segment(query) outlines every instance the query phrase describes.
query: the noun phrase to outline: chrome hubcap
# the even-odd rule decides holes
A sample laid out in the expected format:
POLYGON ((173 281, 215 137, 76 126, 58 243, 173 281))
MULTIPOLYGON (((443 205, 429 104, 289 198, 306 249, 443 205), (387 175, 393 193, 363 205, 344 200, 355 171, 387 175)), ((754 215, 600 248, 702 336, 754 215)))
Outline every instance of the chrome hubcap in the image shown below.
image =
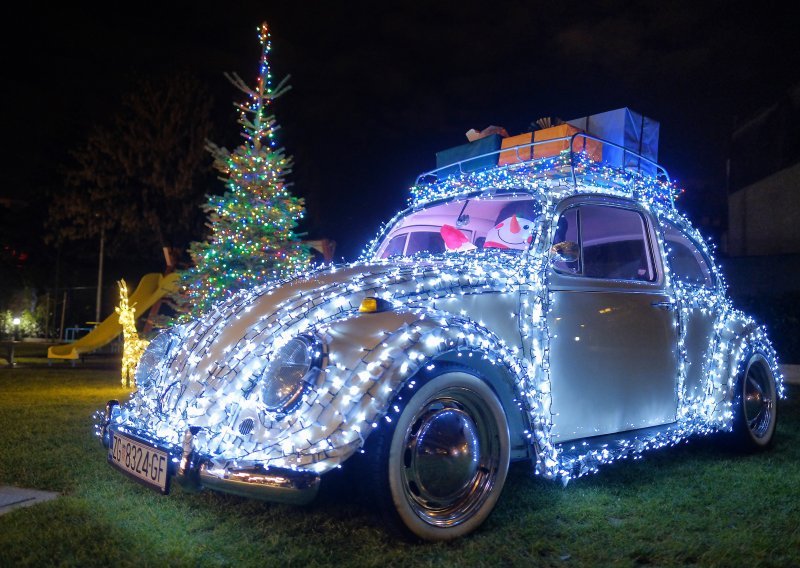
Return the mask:
POLYGON ((496 429, 487 409, 477 395, 465 389, 453 388, 440 393, 420 409, 405 434, 402 475, 403 487, 407 500, 417 515, 428 523, 438 526, 454 526, 469 518, 486 499, 494 485, 499 464, 499 443, 496 429))
POLYGON ((744 388, 744 413, 749 429, 756 438, 761 438, 768 434, 773 420, 774 408, 774 393, 769 376, 761 365, 751 365, 747 372, 744 388))
POLYGON ((413 484, 420 496, 428 502, 448 503, 458 498, 468 489, 477 472, 480 455, 480 446, 476 436, 476 427, 471 418, 460 409, 445 407, 439 410, 433 410, 423 417, 419 426, 417 436, 411 440, 407 448, 409 484, 413 484))

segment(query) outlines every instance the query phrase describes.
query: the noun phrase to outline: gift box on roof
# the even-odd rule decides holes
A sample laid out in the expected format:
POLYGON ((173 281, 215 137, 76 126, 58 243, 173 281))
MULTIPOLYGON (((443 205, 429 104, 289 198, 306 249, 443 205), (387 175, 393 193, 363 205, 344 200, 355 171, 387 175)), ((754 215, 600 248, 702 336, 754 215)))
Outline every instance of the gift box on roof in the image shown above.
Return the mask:
POLYGON ((636 170, 649 175, 657 174, 655 165, 649 161, 656 162, 658 154, 659 123, 626 107, 566 121, 568 125, 583 130, 589 134, 609 141, 621 147, 621 148, 607 144, 602 144, 602 161, 614 166, 636 170), (644 160, 635 154, 643 156, 644 160))
POLYGON ((598 161, 602 161, 603 157, 603 146, 602 142, 582 136, 577 136, 573 142, 573 151, 578 152, 584 152, 591 160, 598 161))
MULTIPOLYGON (((533 132, 534 142, 546 142, 533 146, 533 154, 535 159, 545 158, 555 156, 566 150, 570 149, 570 139, 556 141, 548 143, 545 141, 571 137, 583 131, 570 124, 559 125, 541 129, 533 132)), ((579 136, 574 139, 572 149, 576 152, 585 151, 589 158, 599 162, 602 158, 602 145, 596 141, 579 136)))
POLYGON ((489 136, 493 134, 497 134, 504 138, 509 136, 505 128, 493 125, 491 125, 480 131, 473 129, 468 130, 465 134, 469 142, 473 142, 479 139, 489 136))
POLYGON ((499 134, 490 134, 473 142, 436 152, 436 163, 437 169, 453 165, 437 173, 442 178, 453 174, 457 174, 461 171, 470 172, 483 170, 496 166, 498 162, 498 154, 494 153, 488 156, 478 157, 484 154, 499 151, 503 137, 499 134), (460 170, 458 163, 461 162, 460 170))
POLYGON ((508 137, 503 139, 501 143, 501 148, 515 148, 514 150, 510 150, 505 152, 501 152, 499 156, 498 165, 507 165, 532 160, 532 146, 526 146, 531 143, 533 139, 533 132, 526 133, 508 137), (525 146, 520 148, 514 147, 525 146))
POLYGON ((563 151, 569 149, 570 144, 570 140, 559 140, 548 143, 540 143, 549 140, 552 140, 571 136, 580 130, 567 124, 558 125, 534 131, 534 142, 539 143, 534 146, 534 156, 536 159, 550 157, 559 155, 563 151))

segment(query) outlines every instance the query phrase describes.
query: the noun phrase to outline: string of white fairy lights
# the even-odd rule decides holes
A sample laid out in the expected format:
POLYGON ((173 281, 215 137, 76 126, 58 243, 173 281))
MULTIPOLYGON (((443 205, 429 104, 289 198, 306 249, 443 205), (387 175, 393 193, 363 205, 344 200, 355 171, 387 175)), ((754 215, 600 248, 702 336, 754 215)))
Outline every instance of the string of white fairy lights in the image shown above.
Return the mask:
MULTIPOLYGON (((478 192, 503 190, 534 196, 542 205, 541 227, 526 254, 489 251, 380 260, 373 257, 387 229, 403 216, 400 212, 367 247, 358 262, 340 267, 320 267, 285 280, 240 293, 215 306, 207 316, 163 334, 153 342, 137 375, 138 390, 114 419, 122 428, 145 434, 161 444, 177 446, 188 427, 200 428, 194 440, 196 450, 209 456, 216 467, 260 465, 327 472, 364 446, 366 437, 402 410, 395 399, 403 389, 413 387, 420 371, 433 371, 442 354, 483 358, 515 382, 520 406, 530 426, 526 433, 535 450, 537 474, 566 481, 597 470, 599 465, 638 455, 647 450, 675 444, 689 436, 732 428, 733 408, 730 394, 746 350, 757 349, 764 354, 776 378, 779 397, 785 392, 775 353, 764 330, 730 304, 721 277, 714 287, 701 288, 683 283, 664 266, 666 286, 676 300, 683 320, 696 308, 719 314, 703 368, 705 381, 699 394, 686 392, 687 357, 685 325, 679 332, 677 386, 677 423, 645 435, 634 434, 602 447, 560 445, 553 442, 547 316, 553 299, 548 292, 549 242, 555 229, 555 204, 576 193, 599 193, 633 198, 662 222, 668 221, 684 230, 711 260, 713 256, 709 246, 673 204, 676 190, 671 184, 565 153, 555 158, 453 177, 412 187, 410 205, 414 209, 478 192), (314 335, 326 349, 327 363, 312 388, 306 389, 298 406, 287 414, 269 411, 255 386, 272 353, 300 334, 314 335), (449 299, 488 292, 519 295, 519 345, 510 345, 480 323, 447 309, 449 299), (364 296, 375 296, 393 303, 392 316, 378 319, 358 314, 357 308, 364 296), (221 345, 232 322, 248 331, 234 344, 221 345), (344 346, 346 331, 356 329, 363 344, 344 346), (211 361, 205 354, 224 347, 221 359, 211 361), (577 185, 565 174, 573 164, 576 170, 577 185)), ((658 248, 665 259, 668 245, 662 231, 658 232, 658 248)))

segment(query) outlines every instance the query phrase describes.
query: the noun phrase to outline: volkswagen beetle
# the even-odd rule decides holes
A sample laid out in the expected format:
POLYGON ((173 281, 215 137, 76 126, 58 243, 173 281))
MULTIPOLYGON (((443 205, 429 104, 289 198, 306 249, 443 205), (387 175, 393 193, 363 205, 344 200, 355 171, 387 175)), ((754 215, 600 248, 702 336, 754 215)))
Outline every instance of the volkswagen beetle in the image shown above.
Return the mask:
POLYGON ((733 307, 707 244, 674 205, 674 187, 666 180, 617 169, 568 150, 557 157, 446 177, 425 176, 412 188, 411 206, 386 225, 357 263, 319 268, 277 283, 237 293, 191 323, 163 332, 151 343, 135 371, 138 389, 124 405, 110 400, 98 427, 111 464, 132 478, 166 494, 174 481, 190 489, 204 488, 273 501, 302 504, 314 499, 322 475, 358 458, 361 478, 388 521, 425 540, 449 540, 473 531, 486 519, 498 500, 511 461, 529 460, 538 475, 562 481, 596 471, 600 465, 678 442, 693 435, 730 430, 742 446, 758 449, 771 445, 783 386, 774 351, 762 327, 733 307))

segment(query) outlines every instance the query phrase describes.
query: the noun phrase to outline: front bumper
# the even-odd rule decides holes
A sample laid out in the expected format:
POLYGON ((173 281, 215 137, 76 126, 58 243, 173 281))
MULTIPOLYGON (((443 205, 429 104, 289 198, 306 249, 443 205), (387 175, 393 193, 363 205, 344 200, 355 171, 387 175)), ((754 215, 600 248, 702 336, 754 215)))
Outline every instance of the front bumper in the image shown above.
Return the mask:
MULTIPOLYGON (((311 472, 259 466, 246 468, 214 467, 209 459, 196 451, 194 445, 194 437, 198 430, 191 428, 185 432, 182 447, 166 447, 152 439, 147 433, 126 428, 120 433, 137 439, 141 442, 165 450, 170 456, 170 474, 173 480, 181 485, 185 489, 192 492, 209 489, 266 501, 300 505, 308 504, 317 496, 320 483, 320 475, 311 472)), ((112 423, 112 418, 118 410, 117 401, 109 401, 106 407, 104 423, 100 425, 100 433, 104 448, 109 448, 112 432, 119 428, 112 423)))

